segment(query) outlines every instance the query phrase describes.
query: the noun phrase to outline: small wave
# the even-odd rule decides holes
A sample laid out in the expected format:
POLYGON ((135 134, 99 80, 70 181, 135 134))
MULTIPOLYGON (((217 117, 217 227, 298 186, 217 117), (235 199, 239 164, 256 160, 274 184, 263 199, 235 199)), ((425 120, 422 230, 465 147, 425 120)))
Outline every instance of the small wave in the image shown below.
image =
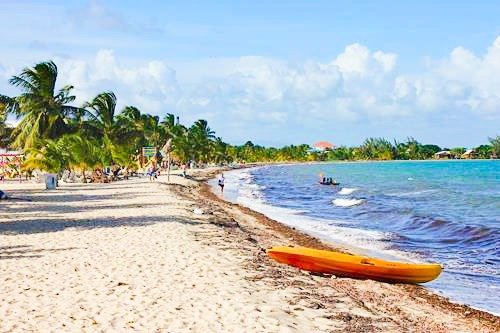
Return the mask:
POLYGON ((437 192, 439 190, 432 189, 428 189, 430 190, 412 191, 408 192, 390 193, 386 195, 390 196, 403 197, 407 197, 420 196, 426 194, 437 192))
POLYGON ((358 188, 342 188, 338 193, 338 194, 345 195, 349 195, 358 190, 356 189, 358 188))
POLYGON ((365 201, 362 199, 334 199, 332 201, 335 206, 344 207, 348 207, 361 204, 361 203, 365 201))

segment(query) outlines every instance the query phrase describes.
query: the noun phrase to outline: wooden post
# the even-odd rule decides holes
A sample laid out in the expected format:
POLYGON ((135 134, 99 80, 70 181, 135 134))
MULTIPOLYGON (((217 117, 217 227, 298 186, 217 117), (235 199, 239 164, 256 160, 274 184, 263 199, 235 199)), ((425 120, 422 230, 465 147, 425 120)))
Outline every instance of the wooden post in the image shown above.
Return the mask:
POLYGON ((166 154, 167 154, 167 182, 170 182, 171 161, 171 156, 170 154, 171 146, 172 138, 168 139, 164 146, 163 146, 161 150, 166 154))
POLYGON ((168 153, 167 158, 167 182, 171 181, 170 180, 170 169, 171 171, 170 166, 171 163, 170 158, 170 153, 168 153))

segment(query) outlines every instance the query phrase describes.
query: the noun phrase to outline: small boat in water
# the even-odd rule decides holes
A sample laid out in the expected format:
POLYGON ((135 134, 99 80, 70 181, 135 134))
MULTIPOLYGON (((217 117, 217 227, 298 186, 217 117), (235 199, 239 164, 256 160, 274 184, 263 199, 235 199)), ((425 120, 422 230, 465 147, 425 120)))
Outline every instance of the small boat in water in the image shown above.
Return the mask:
POLYGON ((340 185, 340 183, 336 182, 324 182, 320 181, 319 184, 324 185, 340 185))
POLYGON ((339 183, 334 179, 330 177, 324 177, 321 173, 320 176, 319 184, 324 185, 338 185, 341 183, 339 183))
POLYGON ((287 264, 305 270, 317 273, 332 274, 339 276, 362 279, 369 279, 386 282, 397 283, 408 283, 413 284, 429 282, 435 279, 440 275, 442 268, 439 264, 423 264, 395 262, 362 256, 352 255, 333 251, 317 250, 312 248, 280 246, 271 248, 266 251, 269 256, 279 262, 287 264))

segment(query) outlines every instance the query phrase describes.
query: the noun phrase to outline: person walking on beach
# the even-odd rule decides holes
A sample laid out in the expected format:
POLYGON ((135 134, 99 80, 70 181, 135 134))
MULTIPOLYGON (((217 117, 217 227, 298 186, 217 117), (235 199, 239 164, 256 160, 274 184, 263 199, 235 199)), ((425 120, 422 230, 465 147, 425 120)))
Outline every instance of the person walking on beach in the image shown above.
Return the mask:
POLYGON ((154 167, 152 166, 151 165, 148 169, 147 174, 149 177, 149 181, 152 182, 155 178, 156 180, 156 171, 154 167))
POLYGON ((224 184, 225 180, 224 175, 222 172, 218 180, 218 185, 221 189, 221 193, 223 193, 224 188, 224 184))
POLYGON ((186 171, 187 169, 187 163, 186 163, 182 165, 182 175, 185 179, 187 175, 186 171))

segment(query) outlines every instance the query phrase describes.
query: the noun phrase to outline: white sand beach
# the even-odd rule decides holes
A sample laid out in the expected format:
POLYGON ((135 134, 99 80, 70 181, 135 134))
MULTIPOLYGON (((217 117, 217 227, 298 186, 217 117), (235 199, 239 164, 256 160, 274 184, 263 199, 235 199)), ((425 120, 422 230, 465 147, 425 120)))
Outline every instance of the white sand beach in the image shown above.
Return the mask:
POLYGON ((452 304, 437 296, 429 295, 424 288, 318 276, 276 263, 266 257, 264 249, 272 245, 301 243, 301 236, 279 231, 261 217, 233 204, 225 203, 206 193, 207 189, 198 182, 175 176, 170 177, 173 184, 167 185, 165 175, 156 182, 141 178, 105 184, 63 184, 56 190, 46 191, 43 184, 27 183, 3 183, 1 188, 14 196, 33 199, 29 201, 6 200, 0 203, 0 332, 256 332, 435 331, 448 332, 493 331, 499 327, 499 318, 479 311, 452 304))

